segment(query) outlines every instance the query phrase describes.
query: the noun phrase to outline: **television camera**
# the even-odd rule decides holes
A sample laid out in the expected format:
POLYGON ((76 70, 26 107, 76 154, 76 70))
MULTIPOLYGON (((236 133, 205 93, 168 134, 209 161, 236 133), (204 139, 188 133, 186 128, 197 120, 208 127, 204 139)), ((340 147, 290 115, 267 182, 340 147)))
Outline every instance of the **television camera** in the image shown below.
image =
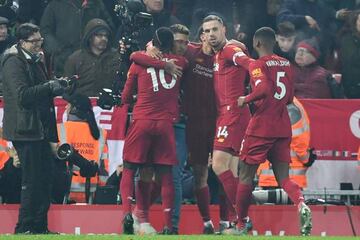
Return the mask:
POLYGON ((127 77, 127 73, 129 66, 129 57, 132 52, 140 50, 139 42, 140 32, 148 28, 152 23, 153 19, 151 14, 145 13, 145 7, 140 0, 118 0, 114 10, 119 18, 121 27, 120 31, 122 36, 121 40, 125 48, 120 51, 121 64, 119 70, 117 74, 118 78, 114 81, 112 89, 104 89, 100 92, 98 98, 97 105, 104 109, 109 110, 114 106, 117 106, 121 104, 121 93, 124 87, 125 82, 127 77))
POLYGON ((98 163, 93 160, 88 160, 81 155, 73 146, 67 143, 64 143, 58 147, 57 152, 57 159, 68 162, 69 170, 70 168, 69 178, 70 178, 68 182, 69 184, 66 195, 64 199, 64 203, 67 203, 69 200, 69 196, 70 192, 72 175, 73 165, 76 165, 80 170, 80 176, 84 177, 86 178, 85 187, 85 194, 86 202, 89 202, 90 196, 90 177, 94 177, 98 174, 99 170, 98 163))

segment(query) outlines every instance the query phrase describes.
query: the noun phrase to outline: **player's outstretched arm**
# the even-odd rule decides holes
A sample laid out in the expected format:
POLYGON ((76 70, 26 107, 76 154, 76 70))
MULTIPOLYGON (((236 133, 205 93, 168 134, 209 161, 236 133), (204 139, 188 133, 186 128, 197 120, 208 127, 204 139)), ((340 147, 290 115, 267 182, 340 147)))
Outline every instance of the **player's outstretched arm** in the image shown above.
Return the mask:
POLYGON ((223 51, 224 51, 224 56, 228 61, 232 61, 235 66, 240 66, 247 70, 249 69, 249 64, 254 61, 253 59, 248 56, 246 52, 246 47, 244 50, 242 47, 231 44, 227 44, 229 45, 226 45, 223 51))

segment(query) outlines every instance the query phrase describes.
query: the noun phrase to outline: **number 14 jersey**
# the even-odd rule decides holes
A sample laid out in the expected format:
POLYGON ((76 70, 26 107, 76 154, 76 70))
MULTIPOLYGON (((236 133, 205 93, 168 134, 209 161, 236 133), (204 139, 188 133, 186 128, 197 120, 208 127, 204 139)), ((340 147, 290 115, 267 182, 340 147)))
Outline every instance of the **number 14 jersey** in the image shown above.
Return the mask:
POLYGON ((250 81, 252 93, 247 96, 245 102, 254 102, 254 114, 251 119, 246 134, 248 135, 271 138, 274 137, 291 137, 291 125, 286 105, 293 101, 293 85, 291 65, 289 61, 274 54, 275 55, 270 55, 264 56, 249 64, 250 81))

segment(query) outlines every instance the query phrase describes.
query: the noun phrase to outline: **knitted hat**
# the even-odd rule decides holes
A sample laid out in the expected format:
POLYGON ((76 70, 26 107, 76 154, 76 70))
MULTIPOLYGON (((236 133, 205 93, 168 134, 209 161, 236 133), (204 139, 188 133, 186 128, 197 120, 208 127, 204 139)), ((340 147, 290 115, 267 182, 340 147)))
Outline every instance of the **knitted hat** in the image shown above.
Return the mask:
POLYGON ((316 39, 308 39, 301 41, 297 46, 297 48, 303 48, 307 49, 317 60, 320 56, 320 50, 319 45, 316 39))

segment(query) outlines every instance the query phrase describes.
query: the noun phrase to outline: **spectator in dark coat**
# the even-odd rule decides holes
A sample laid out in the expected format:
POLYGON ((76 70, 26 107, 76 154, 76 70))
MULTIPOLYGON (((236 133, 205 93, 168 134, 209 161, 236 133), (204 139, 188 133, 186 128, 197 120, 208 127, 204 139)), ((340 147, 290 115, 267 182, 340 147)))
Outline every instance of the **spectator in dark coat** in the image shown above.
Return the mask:
POLYGON ((13 26, 16 22, 16 13, 18 9, 18 5, 17 1, 13 0, 8 0, 6 1, 0 1, 0 16, 7 18, 9 21, 9 25, 13 26))
POLYGON ((80 45, 84 28, 89 21, 94 18, 99 18, 104 20, 112 27, 112 23, 111 18, 106 10, 102 0, 52 0, 45 9, 44 14, 41 20, 41 32, 45 39, 44 45, 44 49, 47 53, 52 54, 54 62, 54 71, 56 76, 62 76, 65 62, 70 55, 76 50, 80 48, 80 45))
POLYGON ((117 78, 117 72, 120 67, 120 54, 114 49, 112 49, 110 44, 111 38, 111 32, 110 28, 106 22, 100 19, 94 19, 89 21, 85 28, 82 43, 82 48, 74 52, 68 59, 65 65, 65 76, 70 77, 77 74, 78 76, 75 92, 80 93, 89 97, 93 97, 98 96, 98 93, 104 88, 112 89, 114 82, 117 78))
POLYGON ((0 54, 3 54, 5 50, 15 44, 16 40, 13 36, 9 34, 8 27, 9 22, 7 18, 1 17, 0 18, 0 54))
POLYGON ((349 98, 360 98, 360 10, 353 12, 350 21, 350 28, 351 30, 343 35, 340 40, 340 59, 341 65, 342 83, 346 97, 349 98))
POLYGON ((51 0, 18 0, 19 6, 19 8, 17 12, 17 19, 19 23, 31 22, 38 25, 43 14, 44 10, 47 5, 51 0))
POLYGON ((331 74, 325 69, 318 64, 317 60, 320 56, 320 52, 318 44, 315 39, 308 39, 300 42, 296 47, 295 62, 294 70, 293 74, 295 91, 295 96, 299 98, 332 98, 330 87, 328 85, 327 80, 331 74))

